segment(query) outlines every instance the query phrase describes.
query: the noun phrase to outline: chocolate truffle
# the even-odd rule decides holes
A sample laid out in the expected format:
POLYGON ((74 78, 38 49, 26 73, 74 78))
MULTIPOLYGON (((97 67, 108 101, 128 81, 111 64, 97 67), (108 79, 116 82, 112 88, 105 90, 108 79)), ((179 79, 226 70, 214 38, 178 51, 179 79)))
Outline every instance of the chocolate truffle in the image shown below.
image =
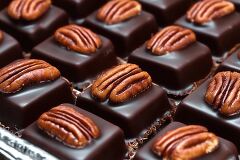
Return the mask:
POLYGON ((173 23, 174 21, 185 13, 190 6, 192 1, 193 0, 140 0, 140 2, 142 5, 144 10, 148 12, 153 14, 158 22, 159 25, 162 26, 168 25, 173 23))
POLYGON ((144 129, 148 126, 157 118, 164 114, 169 108, 169 103, 166 94, 162 88, 156 85, 151 83, 151 78, 148 73, 141 70, 137 65, 133 64, 122 64, 110 69, 102 74, 97 79, 93 84, 91 88, 86 89, 83 93, 78 96, 77 101, 77 106, 81 107, 117 125, 123 129, 126 136, 131 137, 135 136, 144 129))
POLYGON ((191 30, 178 26, 168 26, 161 30, 150 39, 147 43, 143 45, 139 48, 134 51, 129 57, 129 62, 138 64, 140 67, 149 72, 152 77, 154 82, 168 89, 173 91, 182 90, 189 88, 194 82, 204 78, 210 71, 212 66, 212 62, 211 53, 208 47, 197 41, 195 35, 191 30), (164 41, 165 38, 168 41, 164 41))
POLYGON ((240 34, 239 30, 240 26, 240 14, 235 11, 235 7, 231 2, 224 0, 212 0, 204 1, 202 0, 193 5, 186 14, 186 15, 177 20, 175 23, 191 29, 197 34, 197 39, 208 46, 209 46, 212 51, 212 54, 218 59, 223 56, 224 53, 232 48, 236 43, 240 41, 240 34), (215 10, 215 12, 208 12, 210 13, 205 15, 201 16, 202 10, 206 9, 204 13, 211 10, 215 10), (217 8, 218 4, 220 4, 224 7, 221 8, 217 8), (201 5, 198 9, 197 7, 201 5))
POLYGON ((117 64, 116 57, 114 53, 114 48, 110 40, 102 36, 98 35, 94 33, 88 29, 80 26, 74 25, 68 25, 58 29, 53 36, 33 48, 32 57, 41 59, 45 60, 49 62, 58 68, 64 76, 68 78, 72 81, 77 82, 83 81, 93 76, 107 68, 113 65, 117 64))
POLYGON ((8 65, 0 69, 0 98, 1 104, 0 115, 0 119, 3 123, 11 126, 15 125, 19 128, 25 127, 31 123, 43 112, 47 110, 53 106, 64 102, 73 103, 73 98, 69 82, 65 79, 60 76, 60 72, 54 67, 44 61, 40 60, 32 59, 23 59, 15 61, 8 65))
POLYGON ((227 59, 222 62, 218 69, 218 71, 235 71, 240 72, 240 47, 236 49, 227 59))
POLYGON ((27 6, 30 3, 25 3, 26 0, 22 1, 23 3, 18 11, 14 10, 20 5, 19 0, 15 0, 10 3, 9 6, 0 12, 0 26, 3 30, 7 32, 17 39, 20 43, 24 50, 29 51, 36 45, 48 37, 59 27, 65 24, 67 24, 68 20, 68 16, 63 10, 51 5, 49 0, 41 1, 40 4, 38 0, 31 3, 37 3, 39 4, 33 9, 27 6), (24 7, 22 6, 27 5, 24 7))
MULTIPOLYGON (((174 132, 176 132, 175 135, 179 135, 178 130, 182 130, 181 132, 181 136, 183 136, 184 130, 183 132, 183 128, 186 128, 185 131, 186 134, 189 134, 187 138, 190 139, 192 135, 193 136, 195 131, 195 138, 200 138, 204 137, 203 133, 204 134, 213 135, 213 134, 206 131, 202 133, 198 132, 199 128, 205 130, 206 130, 206 128, 202 126, 194 125, 186 126, 186 125, 179 122, 173 122, 161 130, 158 134, 140 149, 137 153, 135 159, 138 160, 160 160, 165 159, 161 156, 159 156, 153 152, 152 148, 160 139, 167 135, 168 136, 174 132), (201 135, 197 137, 196 136, 196 134, 201 135)), ((231 159, 238 160, 238 153, 235 145, 231 142, 227 140, 220 137, 217 137, 218 141, 218 146, 211 151, 211 152, 204 155, 204 154, 198 157, 195 158, 198 160, 211 160, 215 159, 222 160, 231 159)), ((178 147, 178 149, 182 148, 180 156, 189 157, 189 155, 185 154, 183 154, 187 152, 186 150, 189 150, 188 154, 191 153, 191 157, 193 155, 199 154, 198 153, 200 152, 193 151, 191 152, 191 148, 193 150, 200 149, 192 146, 184 150, 182 147, 178 147)), ((177 145, 181 145, 179 143, 183 145, 190 142, 185 139, 184 142, 182 141, 178 143, 177 145)), ((169 137, 165 142, 160 144, 161 145, 165 144, 169 146, 170 142, 168 143, 167 140, 172 141, 169 137)), ((203 145, 208 146, 208 150, 210 145, 213 146, 213 143, 208 143, 210 144, 204 143, 206 144, 202 143, 200 144, 203 145)), ((163 146, 158 146, 156 147, 160 147, 156 149, 162 149, 163 146)), ((216 137, 212 136, 211 135, 211 139, 216 139, 216 137)), ((210 141, 210 136, 209 138, 204 140, 211 142, 210 141)), ((176 148, 175 151, 171 151, 173 156, 174 152, 176 153, 176 148)), ((177 139, 177 136, 173 138, 177 139)), ((175 144, 177 141, 176 139, 175 144)), ((173 140, 172 145, 174 142, 173 140)))
POLYGON ((220 72, 210 79, 205 82, 195 91, 183 100, 180 104, 177 110, 175 117, 176 120, 189 124, 194 123, 203 125, 207 127, 219 135, 235 143, 239 150, 240 142, 238 136, 240 133, 240 127, 239 123, 240 119, 239 114, 240 109, 239 108, 239 102, 240 100, 238 91, 240 82, 239 73, 227 71, 228 72, 220 72))
POLYGON ((111 0, 101 8, 97 11, 88 16, 85 21, 84 24, 98 33, 103 35, 109 38, 113 43, 116 49, 118 56, 122 57, 126 57, 133 50, 143 43, 147 39, 151 36, 151 34, 157 31, 157 24, 154 16, 148 13, 141 10, 141 6, 138 2, 130 0, 111 0))
POLYGON ((22 54, 22 50, 18 42, 12 37, 8 34, 0 30, 0 68, 10 63, 15 60, 22 58, 23 58, 22 54))
MULTIPOLYGON (((51 135, 53 131, 55 134, 62 133, 60 136, 68 133, 63 131, 56 124, 63 125, 63 128, 68 126, 68 132, 75 132, 73 136, 80 137, 85 125, 90 125, 92 128, 85 128, 86 130, 89 129, 89 131, 84 133, 82 136, 87 136, 87 134, 95 132, 98 137, 90 141, 85 147, 79 148, 70 147, 63 143, 58 140, 54 137, 49 136, 46 132, 38 127, 39 123, 35 122, 26 128, 23 133, 22 137, 30 142, 35 145, 47 151, 60 159, 77 160, 81 159, 88 160, 113 160, 111 159, 121 160, 123 159, 126 151, 126 147, 124 142, 124 138, 122 130, 118 127, 106 121, 101 118, 86 111, 75 106, 68 104, 64 104, 60 105, 61 108, 57 107, 52 109, 51 113, 47 112, 41 119, 43 123, 51 123, 51 126, 45 125, 47 128, 54 127, 56 128, 51 131, 51 135), (69 118, 69 114, 72 115, 81 114, 81 116, 79 117, 72 116, 69 118), (52 116, 58 117, 59 120, 51 119, 52 116), (80 132, 80 128, 76 126, 79 125, 83 128, 80 132), (77 122, 72 125, 71 121, 77 122), (84 121, 81 121, 80 118, 84 118, 84 121), (62 109, 64 105, 65 109, 62 109), (97 125, 94 128, 93 125, 97 125), (55 109, 58 108, 58 111, 55 109), (74 130, 74 126, 76 129, 74 130)), ((65 141, 70 141, 71 137, 71 133, 65 141)), ((77 137, 74 141, 72 142, 77 142, 77 137)))

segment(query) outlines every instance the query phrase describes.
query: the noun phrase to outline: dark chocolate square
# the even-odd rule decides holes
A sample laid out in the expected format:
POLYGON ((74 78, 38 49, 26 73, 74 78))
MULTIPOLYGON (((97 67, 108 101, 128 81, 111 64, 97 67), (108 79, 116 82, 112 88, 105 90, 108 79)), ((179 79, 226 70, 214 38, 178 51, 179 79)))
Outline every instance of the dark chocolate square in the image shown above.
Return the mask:
POLYGON ((223 61, 225 62, 221 62, 223 63, 219 66, 218 71, 235 71, 240 72, 240 59, 238 58, 238 54, 240 54, 240 48, 237 49, 237 50, 232 53, 232 55, 231 55, 225 60, 223 61))
POLYGON ((70 78, 68 79, 75 82, 79 82, 85 80, 90 77, 113 65, 117 64, 116 56, 115 56, 114 52, 114 48, 111 42, 111 41, 104 37, 100 36, 102 40, 102 47, 99 49, 97 49, 96 53, 89 55, 79 53, 69 50, 65 47, 58 43, 54 38, 55 37, 51 37, 38 45, 34 49, 33 47, 32 56, 34 58, 41 59, 45 60, 58 68, 65 77, 70 78))
POLYGON ((7 94, 1 94, 0 97, 1 106, 0 109, 0 121, 6 124, 11 126, 15 125, 19 128, 25 127, 31 123, 35 120, 45 111, 49 109, 54 106, 58 105, 62 103, 74 103, 72 93, 69 84, 62 77, 52 82, 48 82, 27 87, 22 89, 22 90, 15 93, 7 94))
MULTIPOLYGON (((219 148, 214 151, 211 153, 198 158, 195 160, 215 160, 213 159, 220 160, 238 160, 238 155, 237 150, 235 146, 232 142, 229 141, 219 137, 219 141, 220 143, 219 148)), ((162 158, 154 154, 151 149, 153 144, 154 144, 157 139, 168 132, 169 131, 185 126, 186 125, 179 122, 173 122, 164 128, 152 139, 139 150, 136 155, 135 160, 162 160, 162 158)))
POLYGON ((89 88, 82 93, 77 99, 77 106, 87 110, 109 121, 123 129, 126 136, 131 137, 136 136, 140 132, 151 124, 154 120, 162 115, 170 108, 168 100, 166 94, 162 88, 154 84, 150 89, 138 95, 131 100, 124 103, 113 104, 108 101, 103 102, 99 102, 92 98, 89 88))
POLYGON ((158 29, 156 21, 154 17, 154 16, 149 13, 142 11, 141 14, 118 24, 108 25, 96 19, 96 16, 97 12, 95 12, 86 18, 84 25, 90 28, 94 31, 107 37, 112 41, 116 49, 118 56, 123 57, 127 56, 132 51, 143 43, 149 38, 150 38, 151 34, 157 31, 158 29))
POLYGON ((122 160, 124 157, 126 151, 126 147, 124 142, 124 138, 122 130, 118 127, 106 121, 99 117, 88 112, 84 110, 69 104, 65 104, 74 108, 83 114, 90 117, 97 125, 101 131, 101 136, 97 139, 93 141, 84 148, 80 149, 75 149, 68 147, 64 145, 60 142, 51 137, 38 128, 37 124, 35 122, 24 130, 22 137, 30 142, 35 145, 45 150, 55 156, 63 160, 118 160, 122 160))
POLYGON ((240 13, 235 12, 231 14, 220 18, 218 18, 210 22, 203 25, 197 25, 190 22, 186 19, 186 16, 184 16, 179 19, 175 22, 177 24, 193 30, 197 35, 197 39, 208 46, 212 51, 212 54, 216 57, 220 57, 226 52, 232 48, 234 47, 234 45, 240 41, 240 30, 239 32, 240 24, 240 13))
POLYGON ((199 124, 205 126, 209 129, 216 133, 220 136, 225 138, 231 141, 240 149, 240 141, 239 137, 240 133, 240 116, 235 116, 230 118, 226 118, 219 115, 217 110, 213 110, 212 106, 211 106, 205 102, 204 97, 210 80, 205 81, 200 87, 182 101, 178 107, 175 117, 175 120, 186 123, 187 124, 199 124))
POLYGON ((174 22, 174 21, 185 13, 191 4, 192 0, 140 0, 140 4, 141 3, 144 10, 153 14, 161 27, 162 26, 168 25, 174 22))
POLYGON ((62 26, 68 23, 68 17, 66 13, 61 9, 53 6, 51 6, 49 10, 41 17, 37 20, 33 21, 14 20, 8 16, 6 9, 0 12, 0 28, 7 32, 17 39, 20 43, 24 50, 29 51, 36 45, 50 36, 51 36, 54 31, 61 26, 62 26))
POLYGON ((19 44, 14 38, 7 34, 8 33, 3 32, 3 39, 1 43, 0 41, 0 68, 1 68, 15 60, 23 58, 22 54, 22 50, 19 44))
POLYGON ((132 63, 138 64, 142 69, 147 71, 151 76, 154 82, 168 89, 173 90, 184 89, 189 87, 194 82, 199 80, 203 78, 210 72, 212 65, 211 53, 208 47, 198 42, 196 42, 183 49, 176 51, 171 52, 161 56, 153 55, 150 51, 146 49, 145 44, 139 48, 134 51, 129 57, 129 62, 132 63))
POLYGON ((108 0, 52 0, 54 5, 55 5, 65 10, 71 17, 75 19, 78 18, 82 18, 86 16, 98 8, 108 0))

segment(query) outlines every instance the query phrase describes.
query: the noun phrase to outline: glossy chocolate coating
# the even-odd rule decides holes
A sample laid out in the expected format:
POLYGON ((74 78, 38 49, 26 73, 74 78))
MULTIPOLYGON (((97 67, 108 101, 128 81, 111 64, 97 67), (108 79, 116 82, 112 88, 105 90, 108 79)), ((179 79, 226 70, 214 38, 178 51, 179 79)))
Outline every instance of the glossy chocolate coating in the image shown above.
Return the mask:
POLYGON ((62 77, 52 82, 48 82, 28 87, 22 90, 15 93, 9 94, 1 94, 0 97, 1 104, 0 111, 0 121, 6 124, 11 126, 15 125, 19 128, 25 127, 31 123, 35 120, 45 111, 49 109, 54 106, 58 105, 62 103, 72 103, 74 102, 71 90, 69 84, 62 77))
POLYGON ((79 82, 85 80, 90 77, 93 76, 107 68, 108 68, 113 65, 117 64, 116 56, 115 56, 114 52, 114 48, 112 44, 108 39, 101 36, 102 41, 102 45, 101 48, 97 49, 97 52, 88 55, 76 52, 69 50, 65 47, 60 44, 52 37, 39 44, 39 45, 33 48, 32 55, 33 58, 41 59, 45 60, 58 68, 65 77, 70 78, 68 79, 75 82, 79 82))
POLYGON ((24 50, 29 51, 36 45, 47 38, 48 37, 59 27, 64 25, 68 23, 68 17, 66 13, 61 9, 53 6, 51 6, 51 8, 41 17, 35 21, 31 21, 15 20, 11 19, 8 15, 6 9, 0 12, 0 28, 7 32, 17 39, 20 43, 24 50))
POLYGON ((239 116, 235 116, 230 118, 224 117, 219 114, 218 111, 213 109, 211 105, 207 104, 204 99, 205 93, 209 84, 210 80, 205 81, 200 87, 182 101, 178 107, 175 117, 175 120, 186 123, 187 124, 198 124, 206 126, 207 128, 220 136, 225 138, 231 141, 240 149, 240 141, 239 137, 240 131, 240 118, 239 116))
POLYGON ((15 60, 23 58, 22 54, 22 50, 19 44, 14 38, 7 34, 8 33, 3 32, 3 40, 4 41, 0 42, 0 68, 1 68, 15 60))
POLYGON ((134 51, 129 57, 129 62, 132 63, 138 64, 142 69, 147 71, 151 76, 154 82, 169 89, 173 90, 184 89, 190 85, 194 82, 199 80, 203 78, 210 72, 212 65, 211 53, 208 47, 198 42, 194 42, 196 43, 191 44, 187 47, 183 49, 176 51, 171 52, 161 56, 153 55, 150 51, 146 49, 145 44, 139 48, 134 51))
POLYGON ((162 88, 154 84, 151 88, 133 98, 133 99, 128 101, 124 103, 114 104, 110 103, 108 100, 104 102, 99 102, 92 98, 90 91, 90 89, 85 90, 77 99, 77 106, 81 107, 105 119, 122 128, 124 132, 127 137, 132 137, 137 135, 141 131, 147 127, 157 118, 164 114, 166 110, 170 108, 166 94, 162 88))
POLYGON ((174 22, 176 19, 185 14, 185 13, 189 7, 192 1, 193 0, 140 0, 140 2, 142 5, 144 10, 145 10, 153 14, 161 27, 162 26, 168 25, 174 22))
POLYGON ((129 55, 131 51, 132 51, 146 41, 152 34, 156 32, 158 28, 157 25, 155 18, 150 14, 146 12, 142 11, 140 15, 137 16, 125 21, 118 24, 110 25, 108 25, 96 19, 96 16, 97 12, 95 12, 86 18, 84 25, 90 28, 94 31, 107 37, 111 40, 116 48, 116 53, 117 51, 118 56, 123 57, 129 55))
POLYGON ((94 140, 84 148, 78 149, 71 148, 58 141, 52 137, 51 137, 41 130, 40 130, 35 122, 24 130, 23 134, 23 138, 34 144, 47 151, 53 155, 63 160, 114 160, 122 160, 124 157, 126 151, 126 147, 124 142, 124 138, 122 130, 118 127, 104 120, 103 119, 84 110, 69 104, 65 104, 74 108, 83 114, 89 117, 94 121, 101 131, 101 134, 99 138, 94 140))
MULTIPOLYGON (((238 160, 238 155, 237 150, 234 144, 229 141, 219 137, 219 141, 220 143, 219 148, 214 151, 213 152, 198 158, 195 159, 197 160, 211 160, 215 159, 220 160, 238 160)), ((160 157, 153 153, 151 149, 153 144, 154 144, 157 139, 165 134, 169 131, 185 126, 185 124, 178 122, 173 122, 164 128, 152 139, 139 150, 136 155, 135 160, 160 160, 164 159, 160 157)))
POLYGON ((239 30, 240 26, 240 13, 235 12, 231 14, 220 18, 218 18, 210 22, 203 25, 197 25, 190 22, 186 19, 186 16, 184 16, 179 19, 175 22, 177 24, 193 30, 197 35, 197 39, 208 46, 212 51, 212 54, 216 57, 220 57, 227 51, 234 47, 234 45, 240 41, 240 34, 239 30))
POLYGON ((98 8, 108 0, 60 0, 62 1, 56 0, 52 0, 53 4, 65 10, 71 17, 75 19, 78 18, 82 18, 86 16, 98 8))
POLYGON ((221 62, 223 63, 219 66, 218 71, 235 71, 240 72, 240 58, 239 60, 238 55, 240 52, 240 48, 237 49, 237 50, 232 53, 232 55, 231 55, 225 60, 223 61, 225 62, 221 62))

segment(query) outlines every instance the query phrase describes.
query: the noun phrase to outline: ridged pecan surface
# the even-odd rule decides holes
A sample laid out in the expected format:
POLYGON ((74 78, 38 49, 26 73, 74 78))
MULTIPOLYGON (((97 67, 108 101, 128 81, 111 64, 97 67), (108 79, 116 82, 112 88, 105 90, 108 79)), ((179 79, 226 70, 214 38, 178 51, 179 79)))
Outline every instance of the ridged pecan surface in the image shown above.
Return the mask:
POLYGON ((209 84, 205 95, 205 100, 208 104, 212 105, 214 109, 218 109, 221 114, 225 116, 232 116, 237 114, 240 113, 240 73, 227 71, 225 72, 220 72, 215 75, 209 84))
POLYGON ((60 73, 58 69, 52 66, 46 62, 42 60, 32 59, 23 59, 14 62, 0 69, 0 92, 5 93, 12 93, 16 92, 20 90, 24 87, 29 85, 50 81, 57 79, 60 75, 60 73))
POLYGON ((102 43, 102 42, 99 36, 94 33, 90 30, 86 28, 76 25, 75 25, 71 24, 73 25, 68 25, 60 28, 55 32, 54 36, 57 41, 71 50, 82 53, 88 54, 95 53, 97 49, 101 47, 102 43))
POLYGON ((103 101, 109 98, 110 101, 114 103, 119 103, 124 102, 134 97, 147 89, 152 85, 152 81, 150 75, 146 72, 141 70, 138 65, 132 64, 123 64, 115 67, 111 69, 99 76, 92 86, 91 90, 92 94, 92 96, 101 101, 103 101))
POLYGON ((37 121, 38 127, 51 136, 62 142, 64 144, 72 148, 82 148, 86 146, 88 144, 94 139, 98 138, 100 135, 100 131, 99 129, 93 120, 86 116, 80 113, 76 110, 70 107, 63 104, 61 105, 56 107, 42 114, 37 121))
POLYGON ((158 55, 163 55, 168 53, 169 52, 170 52, 182 49, 195 42, 196 41, 196 37, 194 33, 190 30, 179 26, 170 26, 163 29, 152 37, 147 43, 146 46, 147 49, 151 50, 152 53, 158 55))
POLYGON ((7 9, 8 15, 12 18, 17 20, 21 19, 31 21, 31 20, 35 20, 42 16, 50 7, 51 5, 51 0, 13 0, 9 5, 7 9))
POLYGON ((160 156, 165 160, 191 160, 203 156, 216 150, 219 145, 219 141, 217 136, 212 133, 208 132, 207 128, 203 127, 204 126, 192 125, 188 125, 190 126, 185 126, 168 132, 156 140, 152 147, 153 152, 160 156))
POLYGON ((187 13, 187 19, 193 23, 202 24, 206 23, 214 19, 222 17, 232 13, 233 11, 234 13, 235 8, 234 4, 232 2, 225 0, 201 0, 193 5, 187 13))
POLYGON ((102 21, 109 25, 119 23, 129 19, 140 14, 141 10, 141 4, 138 2, 134 0, 111 0, 101 8, 99 10, 97 14, 97 18, 101 21, 102 21))

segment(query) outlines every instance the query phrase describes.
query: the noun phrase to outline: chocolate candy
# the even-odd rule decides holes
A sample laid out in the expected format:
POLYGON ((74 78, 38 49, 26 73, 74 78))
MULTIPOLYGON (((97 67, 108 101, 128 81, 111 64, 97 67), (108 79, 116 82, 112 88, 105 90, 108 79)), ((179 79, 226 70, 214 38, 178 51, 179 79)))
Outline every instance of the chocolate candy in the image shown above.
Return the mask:
POLYGON ((233 159, 238 159, 238 155, 237 150, 235 145, 229 141, 220 137, 216 137, 213 133, 209 133, 206 128, 202 126, 194 125, 187 126, 184 124, 177 122, 172 122, 167 126, 160 131, 156 136, 141 148, 137 153, 135 159, 138 160, 161 160, 165 158, 172 158, 187 159, 208 160, 216 159, 220 160, 233 159), (167 147, 164 154, 158 155, 154 152, 160 151, 161 149, 165 149, 167 147), (190 145, 192 147, 186 147, 190 145), (171 147, 174 145, 174 148, 171 147), (195 145, 198 144, 198 146, 195 145))
MULTIPOLYGON (((5 31, 9 33, 17 39, 20 43, 24 50, 28 51, 30 50, 36 45, 48 37, 59 27, 65 24, 68 22, 67 15, 64 11, 56 7, 52 6, 51 5, 49 9, 47 9, 48 3, 45 5, 40 5, 36 4, 39 8, 39 10, 35 10, 38 8, 27 8, 26 10, 22 6, 23 11, 19 12, 16 10, 19 5, 20 7, 20 3, 16 3, 19 1, 13 1, 9 6, 9 7, 0 12, 0 27, 5 31), (36 20, 31 20, 34 19, 36 20)), ((25 8, 29 5, 28 4, 27 2, 25 8)))
POLYGON ((62 1, 56 0, 52 0, 53 4, 65 10, 71 17, 71 18, 76 19, 84 18, 86 16, 91 13, 98 8, 104 3, 107 1, 105 0, 60 0, 62 1))
POLYGON ((32 57, 46 60, 58 68, 64 76, 68 78, 72 81, 77 82, 83 81, 95 75, 105 69, 113 65, 117 64, 116 57, 114 53, 114 48, 111 42, 106 38, 102 36, 97 35, 88 29, 80 26, 74 25, 69 25, 61 28, 56 31, 54 37, 51 37, 45 41, 34 47, 32 53, 32 57))
POLYGON ((195 34, 190 30, 177 26, 170 26, 161 30, 150 39, 147 43, 143 45, 139 48, 134 51, 129 57, 129 62, 138 64, 145 70, 149 72, 153 79, 153 81, 169 90, 181 90, 191 87, 192 83, 199 80, 203 78, 210 72, 212 65, 212 61, 210 51, 206 46, 196 41, 195 34))
MULTIPOLYGON (((55 113, 55 116, 59 115, 60 120, 58 123, 66 120, 65 125, 69 125, 69 129, 66 131, 73 131, 75 134, 72 136, 81 136, 81 132, 74 132, 80 130, 77 127, 76 130, 71 130, 73 126, 70 127, 70 121, 75 121, 74 126, 79 125, 81 121, 74 120, 83 118, 88 121, 81 124, 81 128, 85 125, 89 125, 92 127, 93 123, 96 125, 101 133, 99 134, 95 127, 90 131, 92 132, 96 132, 97 138, 95 139, 91 139, 91 142, 86 145, 85 147, 81 148, 71 148, 55 139, 55 138, 48 135, 42 130, 38 126, 36 122, 26 128, 23 133, 22 137, 37 146, 44 149, 53 155, 61 159, 77 160, 82 159, 96 159, 113 160, 111 159, 121 160, 123 159, 126 151, 126 147, 124 142, 124 138, 122 130, 116 126, 84 110, 72 105, 68 104, 62 104, 61 107, 54 108, 45 114, 55 113), (68 117, 69 114, 74 115, 78 114, 82 116, 78 117, 72 116, 68 117), (90 120, 92 122, 89 124, 90 120)), ((46 127, 54 127, 59 128, 54 124, 46 127)), ((90 132, 85 132, 84 135, 85 136, 90 133, 90 132)), ((64 133, 57 136, 61 136, 68 132, 61 132, 64 133)), ((51 123, 52 122, 56 119, 52 119, 51 123)), ((53 129, 52 132, 57 131, 53 129)), ((84 129, 90 129, 89 127, 84 129)), ((69 140, 68 138, 64 140, 69 140)), ((71 135, 68 136, 71 138, 71 135)))
POLYGON ((240 41, 240 33, 238 29, 240 26, 240 14, 234 11, 234 6, 229 1, 217 0, 212 0, 208 1, 199 1, 188 11, 186 15, 177 20, 175 23, 191 29, 197 34, 197 39, 208 46, 212 50, 212 54, 216 57, 219 58, 227 51, 231 49, 234 45, 240 41), (217 5, 223 5, 227 10, 218 10, 217 5), (201 15, 202 11, 206 12, 205 9, 209 12, 203 16, 201 15), (210 8, 208 5, 208 3, 215 3, 210 8), (198 5, 202 5, 199 9, 195 9, 198 5), (211 10, 218 11, 219 12, 211 12, 211 10))
POLYGON ((213 78, 205 82, 195 91, 183 100, 180 104, 177 110, 175 117, 176 120, 189 124, 194 123, 203 125, 207 127, 216 133, 225 138, 230 140, 237 145, 239 150, 240 142, 238 136, 240 132, 240 128, 239 121, 240 120, 239 116, 231 116, 235 115, 239 112, 238 105, 239 97, 236 92, 239 88, 238 84, 239 78, 235 77, 236 73, 224 72, 226 73, 220 72, 213 78), (236 81, 232 81, 231 77, 232 78, 236 78, 236 81))
POLYGON ((86 89, 82 94, 78 96, 77 101, 77 105, 93 113, 98 115, 107 120, 121 127, 124 131, 127 137, 132 137, 137 135, 141 131, 149 125, 158 117, 162 115, 169 107, 168 100, 166 94, 162 88, 156 85, 151 84, 151 80, 149 75, 145 72, 140 69, 137 65, 131 64, 124 64, 115 67, 102 74, 94 83, 91 88, 86 89))
POLYGON ((240 48, 237 48, 227 59, 222 62, 218 69, 218 71, 235 71, 240 72, 240 60, 239 58, 240 48))
POLYGON ((193 0, 170 0, 172 1, 166 0, 160 0, 162 1, 156 0, 139 0, 143 7, 143 9, 150 13, 151 13, 154 15, 160 26, 163 26, 171 24, 178 18, 184 14, 186 12, 190 5, 192 1, 193 0))
POLYGON ((8 64, 17 59, 23 58, 22 57, 22 50, 18 42, 12 37, 8 34, 4 32, 0 31, 0 68, 8 64))
POLYGON ((123 57, 127 56, 130 52, 136 48, 141 44, 148 38, 149 38, 151 34, 157 31, 157 25, 155 19, 152 15, 141 10, 140 4, 138 2, 129 0, 111 0, 103 7, 86 18, 84 25, 105 36, 112 40, 117 52, 118 56, 123 57), (111 11, 110 14, 104 14, 109 12, 103 12, 106 11, 111 11), (124 12, 126 8, 129 12, 124 12), (115 3, 119 5, 114 6, 115 3))
POLYGON ((54 105, 65 102, 73 103, 73 98, 69 82, 61 77, 59 71, 54 67, 43 61, 30 59, 31 60, 22 60, 16 61, 6 66, 0 70, 1 75, 0 77, 1 81, 0 86, 1 90, 0 101, 1 101, 0 118, 1 122, 11 126, 15 125, 20 128, 24 127, 28 125, 34 121, 40 114, 54 105), (8 118, 13 117, 15 118, 8 118))

